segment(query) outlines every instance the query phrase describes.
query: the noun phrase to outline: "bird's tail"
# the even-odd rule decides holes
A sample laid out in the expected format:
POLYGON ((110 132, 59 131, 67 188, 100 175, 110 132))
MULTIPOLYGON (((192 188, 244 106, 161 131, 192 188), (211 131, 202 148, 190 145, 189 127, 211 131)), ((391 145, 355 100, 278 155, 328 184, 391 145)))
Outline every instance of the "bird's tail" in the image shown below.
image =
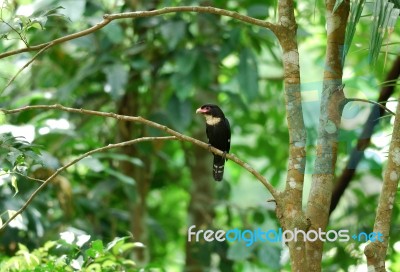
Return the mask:
POLYGON ((223 177, 225 160, 223 157, 219 156, 214 156, 213 167, 213 176, 216 181, 221 181, 223 177))

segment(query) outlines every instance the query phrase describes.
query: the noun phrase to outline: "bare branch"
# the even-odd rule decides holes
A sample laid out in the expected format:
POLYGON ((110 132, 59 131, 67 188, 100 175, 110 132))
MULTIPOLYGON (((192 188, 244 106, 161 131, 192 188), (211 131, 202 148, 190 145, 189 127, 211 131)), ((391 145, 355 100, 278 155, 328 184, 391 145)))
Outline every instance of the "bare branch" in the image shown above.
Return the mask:
POLYGON ((368 103, 376 105, 380 107, 391 114, 391 115, 395 116, 396 114, 385 106, 378 102, 373 101, 365 99, 353 98, 346 98, 346 103, 351 102, 355 102, 355 101, 368 103))
POLYGON ((34 178, 23 174, 18 172, 12 171, 14 172, 10 172, 6 174, 14 175, 18 175, 29 180, 34 181, 38 183, 42 184, 46 181, 45 180, 34 178))
MULTIPOLYGON (((338 177, 333 191, 331 204, 330 213, 335 209, 346 188, 347 188, 355 173, 357 167, 363 156, 365 149, 369 146, 374 129, 374 127, 378 124, 379 120, 384 114, 384 110, 377 108, 379 107, 374 105, 365 124, 362 132, 356 145, 351 152, 351 153, 346 165, 343 170, 342 174, 338 177)), ((398 80, 400 73, 400 55, 394 62, 381 88, 377 102, 381 104, 385 105, 388 100, 395 90, 396 82, 398 80)))
MULTIPOLYGON (((28 110, 38 109, 51 110, 60 110, 68 112, 99 116, 102 117, 112 118, 123 121, 134 122, 141 123, 149 126, 163 131, 166 133, 174 136, 180 140, 190 142, 210 151, 216 155, 225 156, 224 152, 213 147, 211 147, 206 143, 191 137, 184 135, 165 126, 151 121, 139 116, 129 116, 90 110, 72 108, 63 106, 59 104, 53 105, 40 105, 26 106, 21 108, 10 110, 0 109, 4 114, 12 114, 22 112, 28 110)), ((278 193, 272 185, 259 173, 249 165, 238 158, 232 154, 226 154, 226 158, 234 162, 242 167, 255 176, 268 190, 275 199, 277 199, 278 193)))
POLYGON ((146 11, 139 11, 122 13, 112 14, 105 14, 102 21, 91 27, 85 30, 81 31, 41 44, 20 49, 10 51, 0 54, 0 59, 21 53, 35 51, 42 49, 50 45, 50 47, 71 40, 88 35, 104 27, 112 21, 114 20, 121 19, 148 17, 178 12, 186 12, 209 13, 233 18, 240 21, 270 29, 274 34, 278 33, 280 28, 278 25, 262 20, 240 14, 239 13, 223 9, 212 7, 188 6, 182 6, 180 7, 168 7, 156 10, 146 11))
POLYGON ((367 258, 368 267, 375 271, 385 271, 385 260, 387 252, 390 229, 392 218, 393 208, 396 202, 397 189, 400 178, 400 121, 399 117, 400 113, 400 102, 397 106, 395 122, 394 123, 392 138, 389 149, 388 163, 384 174, 382 190, 379 199, 373 231, 382 235, 383 241, 376 241, 367 245, 364 252, 367 258))
POLYGON ((177 137, 171 136, 167 136, 165 137, 145 137, 132 140, 115 144, 110 144, 106 146, 92 150, 81 155, 67 164, 63 166, 58 169, 37 188, 31 195, 21 208, 15 213, 0 227, 0 231, 3 231, 8 224, 20 214, 25 210, 43 188, 47 186, 59 173, 83 159, 95 153, 102 152, 110 149, 122 147, 146 141, 158 141, 173 140, 177 140, 177 137))

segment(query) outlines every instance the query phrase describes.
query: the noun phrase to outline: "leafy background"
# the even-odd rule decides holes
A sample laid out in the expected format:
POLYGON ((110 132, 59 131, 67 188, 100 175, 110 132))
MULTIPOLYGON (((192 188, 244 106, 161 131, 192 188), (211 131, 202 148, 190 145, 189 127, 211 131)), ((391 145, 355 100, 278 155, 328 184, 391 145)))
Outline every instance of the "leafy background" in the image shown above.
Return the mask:
MULTIPOLYGON (((269 194, 251 175, 228 161, 223 183, 211 181, 211 155, 184 142, 141 143, 131 148, 121 149, 94 155, 78 163, 56 178, 14 223, 0 235, 0 271, 23 268, 75 270, 149 268, 164 271, 187 270, 240 271, 289 269, 288 251, 279 243, 256 243, 249 248, 242 243, 187 243, 187 228, 196 223, 198 228, 223 229, 279 229, 269 194)), ((232 126, 232 152, 249 163, 277 187, 282 187, 285 179, 288 140, 283 93, 281 51, 275 38, 270 31, 213 15, 179 13, 156 17, 115 21, 93 34, 55 46, 43 53, 6 88, 8 82, 35 53, 25 53, 1 59, 0 85, 2 89, 0 107, 9 109, 30 105, 59 103, 68 106, 131 115, 139 115, 205 141, 204 122, 193 112, 204 102, 215 102, 223 108, 232 126)), ((112 120, 57 111, 36 110, 1 117, 1 179, 0 208, 4 222, 10 211, 19 209, 39 184, 18 174, 23 173, 38 179, 46 178, 58 168, 83 153, 98 147, 143 136, 159 136, 160 132, 140 125, 120 123, 112 120)), ((0 26, 0 52, 38 44, 87 28, 101 21, 103 14, 139 10, 146 10, 179 5, 209 5, 232 10, 258 18, 276 21, 276 1, 255 0, 233 1, 86 1, 23 0, 2 2, 0 26)), ((371 33, 371 14, 375 9, 372 3, 353 1, 353 8, 365 5, 353 38, 348 41, 344 80, 347 97, 376 99, 380 87, 395 58, 399 55, 399 32, 394 31, 384 37, 380 55, 370 50, 370 43, 379 43, 371 33)), ((308 194, 313 158, 325 48, 325 16, 323 3, 316 1, 303 1, 296 4, 305 120, 308 134, 309 151, 305 198, 308 194)), ((348 229, 352 232, 372 231, 392 119, 382 119, 354 180, 331 217, 329 229, 348 229)), ((365 268, 363 253, 364 243, 351 241, 347 243, 326 243, 323 261, 324 271, 345 271, 365 268)), ((361 131, 372 106, 362 103, 347 104, 344 112, 337 173, 342 171, 349 153, 361 131)), ((395 272, 400 266, 398 203, 394 211, 388 266, 395 272)), ((387 105, 394 110, 396 102, 387 105)))

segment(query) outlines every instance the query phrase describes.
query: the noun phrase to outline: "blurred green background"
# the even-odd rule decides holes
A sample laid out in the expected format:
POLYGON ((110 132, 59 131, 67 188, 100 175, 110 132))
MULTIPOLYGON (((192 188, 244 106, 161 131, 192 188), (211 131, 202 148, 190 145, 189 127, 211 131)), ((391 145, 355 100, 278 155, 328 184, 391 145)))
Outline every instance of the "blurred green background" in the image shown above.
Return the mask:
MULTIPOLYGON (((58 269, 57 261, 62 262, 68 272, 77 263, 77 270, 86 271, 98 254, 111 257, 104 253, 112 241, 127 245, 125 249, 112 252, 114 262, 110 269, 134 270, 128 260, 150 271, 286 271, 290 269, 288 249, 279 243, 257 243, 247 248, 243 242, 187 243, 187 229, 192 225, 205 229, 279 229, 268 191, 250 174, 231 162, 226 163, 224 181, 218 184, 211 179, 212 154, 185 142, 172 141, 153 143, 149 142, 97 154, 83 160, 60 175, 32 202, 19 220, 0 234, 0 271, 7 271, 19 262, 20 267, 28 269, 58 269), (86 243, 66 242, 66 234, 91 239, 86 243), (34 254, 35 249, 42 249, 42 255, 34 254), (30 265, 26 256, 32 256, 30 265)), ((207 102, 219 104, 230 121, 232 131, 231 152, 247 162, 278 188, 283 188, 286 174, 288 150, 288 138, 283 91, 283 73, 280 47, 271 31, 226 18, 208 14, 176 13, 157 17, 117 20, 93 34, 52 47, 42 54, 0 95, 0 107, 9 109, 30 105, 59 103, 67 106, 135 116, 139 115, 206 142, 204 120, 195 114, 196 108, 207 102)), ((109 144, 145 136, 160 136, 164 133, 142 125, 58 111, 36 110, 1 117, 0 131, 4 141, 8 131, 36 145, 33 149, 42 153, 13 154, 15 160, 9 159, 9 149, 2 149, 1 169, 24 172, 35 178, 45 179, 58 168, 85 152, 109 144)), ((149 10, 178 5, 208 5, 231 10, 260 19, 276 22, 276 1, 263 0, 213 1, 160 1, 23 0, 2 2, 0 53, 23 47, 22 37, 30 45, 40 44, 90 27, 101 21, 103 14, 140 10, 149 10), (35 18, 30 29, 19 35, 5 26, 8 21, 18 31, 19 20, 27 17, 15 17, 15 14, 35 18), (48 16, 43 12, 62 6, 48 16)), ((307 200, 313 161, 326 40, 324 7, 322 1, 301 1, 296 4, 304 113, 308 136, 308 152, 305 194, 307 200)), ((352 232, 372 231, 393 118, 382 119, 353 181, 331 217, 329 229, 348 229, 352 232)), ((370 16, 362 17, 346 59, 344 71, 345 94, 349 97, 376 99, 382 82, 399 52, 399 32, 393 32, 382 49, 382 54, 372 68, 369 64, 368 53, 370 26, 370 16)), ((326 243, 323 261, 324 271, 361 271, 366 268, 363 250, 365 242, 326 243)), ((341 173, 372 106, 364 103, 351 103, 346 106, 343 116, 337 174, 341 173)), ((3 173, 0 177, 0 209, 3 221, 7 219, 7 210, 18 210, 39 184, 18 175, 7 175, 3 173)), ((0 59, 0 87, 2 91, 9 80, 36 52, 31 52, 0 59)), ((400 269, 400 255, 398 205, 396 201, 394 212, 388 262, 393 271, 400 269)), ((370 15, 372 6, 367 2, 364 13, 370 15)), ((396 102, 387 104, 394 111, 396 102)))

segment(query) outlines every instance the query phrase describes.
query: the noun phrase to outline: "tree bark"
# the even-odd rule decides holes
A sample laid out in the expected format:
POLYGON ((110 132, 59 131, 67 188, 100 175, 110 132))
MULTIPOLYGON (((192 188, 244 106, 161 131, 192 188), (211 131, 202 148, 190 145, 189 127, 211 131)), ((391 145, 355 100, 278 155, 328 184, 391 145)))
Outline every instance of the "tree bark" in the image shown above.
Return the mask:
MULTIPOLYGON (((306 157, 306 131, 303 118, 300 87, 300 73, 299 56, 297 40, 297 25, 294 14, 294 2, 290 0, 283 0, 279 2, 278 10, 279 12, 279 29, 276 33, 283 51, 283 57, 285 92, 285 98, 289 136, 290 141, 289 146, 288 170, 285 190, 279 194, 279 198, 275 199, 277 205, 276 212, 281 225, 284 230, 295 230, 296 228, 305 231, 309 227, 302 209, 302 199, 306 157)), ((288 243, 291 261, 292 271, 308 271, 308 266, 305 252, 305 244, 300 234, 298 241, 291 241, 288 243)))
MULTIPOLYGON (((135 239, 146 245, 148 240, 147 229, 145 224, 146 212, 146 199, 150 185, 150 178, 149 174, 150 168, 150 160, 146 159, 138 150, 136 146, 128 146, 121 149, 121 152, 126 155, 133 158, 140 158, 143 162, 143 167, 138 167, 127 161, 122 161, 120 164, 120 169, 122 173, 133 178, 136 183, 136 193, 136 200, 134 203, 130 203, 131 221, 131 231, 135 239)), ((139 93, 132 91, 127 91, 122 98, 117 110, 119 114, 130 116, 137 116, 139 109, 138 110, 139 93)), ((137 129, 134 131, 133 127, 135 124, 127 122, 118 122, 118 133, 121 141, 126 141, 144 136, 143 129, 137 129)), ((136 259, 140 262, 146 262, 148 259, 148 253, 146 248, 137 248, 136 252, 136 259)), ((134 75, 131 81, 131 85, 138 81, 134 75)))
MULTIPOLYGON (((212 165, 211 157, 203 149, 196 146, 193 150, 192 158, 189 163, 191 173, 192 185, 190 190, 191 192, 191 200, 190 200, 188 213, 189 219, 189 226, 195 225, 197 229, 212 229, 213 220, 215 215, 214 209, 215 195, 215 183, 212 178, 210 170, 212 165)), ((192 241, 186 241, 186 264, 185 271, 197 272, 198 271, 204 271, 205 268, 210 266, 210 256, 201 253, 205 252, 210 253, 207 249, 208 244, 192 241)), ((205 134, 199 131, 196 135, 196 138, 203 138, 205 134)))
POLYGON ((374 241, 367 245, 364 252, 367 258, 367 262, 369 271, 386 271, 385 266, 385 259, 387 251, 390 231, 390 226, 392 218, 393 208, 396 202, 397 189, 400 178, 400 103, 398 103, 396 113, 392 137, 389 150, 388 163, 384 174, 383 185, 379 200, 374 226, 374 233, 382 235, 383 241, 374 241))
MULTIPOLYGON (((334 173, 337 157, 337 152, 338 136, 341 119, 342 110, 345 104, 342 81, 343 61, 342 51, 344 45, 345 33, 350 4, 348 0, 343 2, 335 12, 333 10, 336 0, 326 0, 326 6, 327 32, 327 46, 323 85, 321 100, 315 163, 310 194, 307 206, 307 217, 311 223, 310 230, 319 231, 325 231, 328 222, 333 186, 334 173)), ((318 239, 314 242, 307 242, 307 257, 309 264, 309 271, 321 271, 321 265, 323 246, 323 242, 318 239)))

